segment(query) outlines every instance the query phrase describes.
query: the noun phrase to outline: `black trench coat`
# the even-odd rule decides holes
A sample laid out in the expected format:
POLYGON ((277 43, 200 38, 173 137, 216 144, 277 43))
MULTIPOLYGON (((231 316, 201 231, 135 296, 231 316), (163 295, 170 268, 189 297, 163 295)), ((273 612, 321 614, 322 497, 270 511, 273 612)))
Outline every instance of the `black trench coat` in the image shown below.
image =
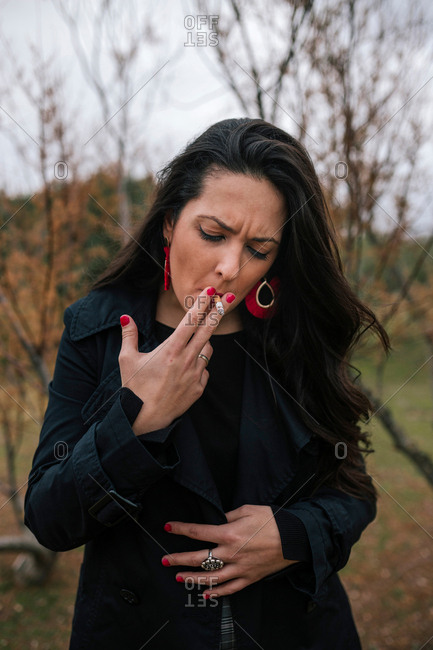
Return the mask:
MULTIPOLYGON (((149 351, 158 345, 152 333, 156 302, 154 296, 137 297, 115 289, 97 290, 65 310, 65 329, 59 351, 47 411, 29 480, 25 509, 25 523, 45 547, 60 552, 86 544, 80 576, 70 648, 100 650, 194 650, 219 649, 221 603, 216 599, 204 600, 203 588, 175 582, 179 567, 164 567, 160 562, 164 554, 206 549, 208 543, 165 532, 163 526, 169 520, 214 524, 227 523, 216 488, 202 451, 198 435, 187 412, 171 427, 165 452, 152 451, 135 437, 120 404, 118 356, 121 343, 120 314, 130 313, 138 324, 140 351, 149 351)), ((375 504, 346 495, 336 489, 321 487, 311 495, 318 458, 317 440, 292 412, 289 399, 274 381, 274 390, 281 417, 277 416, 265 387, 268 380, 260 366, 246 356, 237 484, 233 509, 245 504, 283 506, 302 521, 307 531, 313 562, 300 562, 259 581, 230 596, 235 631, 239 649, 290 650, 357 650, 360 646, 348 600, 337 573, 348 561, 351 548, 375 514, 375 504)))

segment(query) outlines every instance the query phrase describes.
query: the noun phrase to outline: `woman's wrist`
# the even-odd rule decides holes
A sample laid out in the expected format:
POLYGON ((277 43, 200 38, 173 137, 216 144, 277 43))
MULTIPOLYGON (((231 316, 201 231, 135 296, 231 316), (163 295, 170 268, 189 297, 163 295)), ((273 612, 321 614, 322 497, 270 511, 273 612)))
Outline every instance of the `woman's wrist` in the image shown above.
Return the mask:
POLYGON ((136 436, 142 435, 168 427, 172 422, 174 418, 160 413, 155 413, 150 411, 147 405, 144 402, 132 426, 132 430, 136 436))
POLYGON ((159 417, 155 417, 149 413, 142 399, 127 387, 122 387, 120 393, 120 399, 122 408, 135 435, 138 436, 166 427, 171 423, 167 420, 164 424, 164 418, 159 417))

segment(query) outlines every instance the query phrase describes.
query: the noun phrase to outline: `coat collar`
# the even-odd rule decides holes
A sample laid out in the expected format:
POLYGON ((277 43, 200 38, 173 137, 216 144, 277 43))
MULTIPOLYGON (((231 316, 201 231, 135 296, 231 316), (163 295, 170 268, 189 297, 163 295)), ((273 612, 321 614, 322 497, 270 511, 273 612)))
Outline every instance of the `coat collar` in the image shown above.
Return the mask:
POLYGON ((94 290, 86 296, 72 305, 73 316, 70 328, 70 336, 73 341, 78 341, 91 335, 113 327, 118 327, 120 316, 126 314, 132 316, 137 325, 139 331, 146 337, 150 336, 153 328, 156 306, 156 293, 143 294, 129 291, 123 287, 109 286, 111 287, 94 290))
MULTIPOLYGON (((247 503, 257 505, 270 504, 288 486, 296 471, 300 451, 311 441, 312 433, 296 416, 290 403, 291 399, 277 382, 271 378, 246 349, 246 357, 242 405, 242 413, 238 455, 237 482, 234 495, 233 509, 247 503)), ((153 333, 156 305, 156 295, 139 295, 111 288, 94 291, 76 304, 70 330, 70 337, 76 341, 119 324, 120 315, 126 313, 132 316, 144 338, 140 351, 145 352, 154 349, 158 343, 153 333)), ((173 431, 173 439, 181 460, 171 475, 175 481, 198 494, 220 511, 219 517, 224 519, 223 509, 216 486, 203 452, 198 435, 187 411, 173 431)), ((120 385, 120 374, 117 367, 106 377, 82 412, 86 421, 98 413, 98 420, 111 405, 111 400, 106 399, 107 393, 115 395, 120 385)))

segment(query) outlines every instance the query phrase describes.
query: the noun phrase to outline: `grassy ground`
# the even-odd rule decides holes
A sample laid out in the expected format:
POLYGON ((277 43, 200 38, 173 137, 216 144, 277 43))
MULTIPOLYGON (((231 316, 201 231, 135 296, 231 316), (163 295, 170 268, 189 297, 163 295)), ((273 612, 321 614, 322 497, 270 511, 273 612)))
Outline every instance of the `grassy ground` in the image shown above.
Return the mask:
MULTIPOLYGON (((377 417, 373 417, 369 426, 375 451, 368 459, 368 466, 379 494, 377 519, 368 528, 353 549, 349 564, 340 574, 348 591, 360 634, 365 650, 381 650, 387 648, 406 650, 433 650, 433 492, 410 461, 396 450, 377 417)), ((383 381, 382 400, 391 410, 396 420, 416 444, 433 458, 433 410, 432 361, 425 363, 431 354, 421 342, 412 341, 398 344, 386 366, 383 381)), ((362 378, 369 387, 375 388, 376 376, 372 364, 366 356, 354 362, 362 371, 362 378)))
MULTIPOLYGON (((408 460, 395 450, 377 418, 373 417, 370 426, 375 453, 369 456, 368 465, 379 494, 378 516, 353 549, 349 564, 340 574, 349 594, 364 650, 433 650, 433 491, 408 460)), ((59 554, 52 576, 44 587, 19 588, 14 585, 11 566, 16 554, 0 555, 0 646, 13 650, 67 650, 68 641, 82 550, 59 554)), ((398 346, 385 370, 382 398, 414 441, 433 456, 432 426, 433 422, 431 362, 418 371, 430 354, 421 343, 413 342, 398 346)), ((25 482, 37 439, 37 427, 32 425, 25 437, 19 464, 19 480, 25 482)), ((373 387, 375 382, 373 365, 365 354, 356 361, 367 385, 373 387)), ((11 534, 14 525, 11 509, 7 504, 0 512, 0 534, 11 534)), ((0 476, 4 475, 4 465, 0 465, 0 476)))

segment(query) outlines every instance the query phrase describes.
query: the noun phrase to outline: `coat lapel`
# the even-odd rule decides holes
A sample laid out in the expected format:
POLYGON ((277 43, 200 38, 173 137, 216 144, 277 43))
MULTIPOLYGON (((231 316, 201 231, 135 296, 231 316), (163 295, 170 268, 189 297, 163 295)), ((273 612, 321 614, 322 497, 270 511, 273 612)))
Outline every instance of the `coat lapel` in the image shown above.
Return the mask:
POLYGON ((208 501, 221 512, 224 512, 216 486, 208 464, 204 455, 198 435, 188 411, 181 418, 180 422, 176 427, 173 434, 173 440, 180 458, 180 462, 176 467, 171 476, 176 482, 194 492, 208 501))
MULTIPOLYGON (((267 377, 263 370, 247 355, 246 360, 242 404, 242 414, 238 456, 237 477, 232 508, 235 509, 245 504, 263 505, 273 503, 276 497, 287 487, 296 471, 300 449, 310 441, 311 432, 297 420, 287 403, 290 398, 285 394, 284 390, 274 383, 274 389, 278 405, 283 404, 280 420, 273 407, 274 401, 267 377)), ((224 512, 216 486, 201 447, 200 440, 189 414, 185 413, 174 431, 174 441, 181 460, 171 476, 175 481, 207 500, 222 512, 224 512)))
POLYGON ((300 449, 310 441, 311 433, 305 428, 301 427, 292 415, 287 405, 289 398, 277 384, 273 382, 276 402, 280 405, 285 403, 285 409, 280 411, 281 417, 279 416, 271 389, 268 376, 255 360, 247 356, 245 370, 242 414, 237 475, 238 479, 234 498, 233 509, 245 504, 263 505, 273 503, 275 499, 290 482, 296 470, 300 449))

